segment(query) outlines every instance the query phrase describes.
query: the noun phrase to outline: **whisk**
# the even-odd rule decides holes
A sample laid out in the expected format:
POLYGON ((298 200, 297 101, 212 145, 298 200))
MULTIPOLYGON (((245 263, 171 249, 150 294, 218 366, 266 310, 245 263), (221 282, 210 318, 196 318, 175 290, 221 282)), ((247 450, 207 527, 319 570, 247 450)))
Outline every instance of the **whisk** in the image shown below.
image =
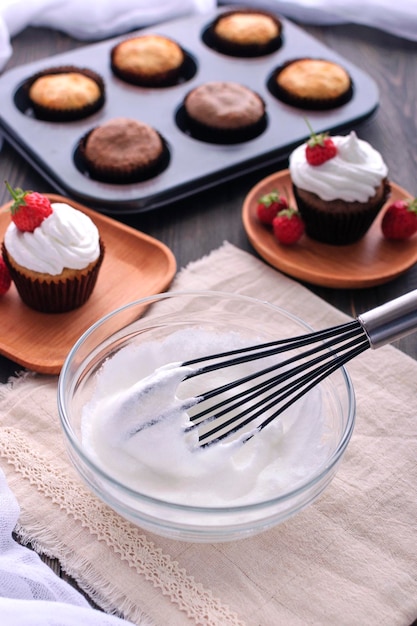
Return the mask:
POLYGON ((198 395, 195 406, 189 413, 192 424, 186 430, 198 429, 200 447, 210 446, 249 427, 241 439, 245 441, 264 428, 310 390, 343 365, 369 348, 375 349, 392 342, 417 330, 417 289, 411 292, 362 314, 352 321, 323 330, 303 335, 202 357, 182 362, 182 367, 199 366, 194 370, 188 370, 184 380, 222 369, 240 365, 255 360, 264 359, 296 350, 296 353, 273 362, 242 377, 231 381, 198 395))

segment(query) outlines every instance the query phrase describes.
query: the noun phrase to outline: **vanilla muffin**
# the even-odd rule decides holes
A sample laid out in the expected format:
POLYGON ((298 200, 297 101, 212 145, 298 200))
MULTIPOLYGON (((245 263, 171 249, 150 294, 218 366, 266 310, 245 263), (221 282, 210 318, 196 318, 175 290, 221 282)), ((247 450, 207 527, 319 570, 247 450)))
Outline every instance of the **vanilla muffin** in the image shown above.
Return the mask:
POLYGON ((105 182, 120 184, 139 182, 155 175, 163 169, 167 158, 165 145, 159 133, 152 127, 142 122, 132 119, 121 117, 112 119, 93 129, 80 142, 80 152, 88 171, 92 178, 105 182))
POLYGON ((162 87, 174 85, 178 80, 185 61, 185 51, 174 41, 167 37, 154 34, 148 34, 127 39, 115 45, 111 51, 111 68, 114 74, 123 80, 139 86, 162 87))
POLYGON ((343 245, 355 243, 365 235, 390 195, 390 185, 388 179, 388 169, 380 153, 368 143, 359 139, 353 130, 349 135, 330 137, 336 149, 335 155, 319 165, 311 165, 306 157, 307 142, 299 146, 291 153, 289 160, 289 169, 296 203, 304 222, 307 235, 317 241, 334 245, 343 245))
POLYGON ((299 108, 318 110, 324 110, 333 108, 343 105, 351 99, 353 92, 352 80, 348 72, 338 63, 323 59, 303 58, 289 61, 274 71, 268 85, 272 93, 278 98, 284 102, 299 108))
POLYGON ((241 9, 226 12, 217 17, 208 30, 209 43, 218 51, 232 56, 261 56, 277 50, 281 44, 282 23, 276 16, 271 13, 261 10, 241 9))
POLYGON ((64 313, 80 307, 87 302, 93 292, 104 256, 104 246, 96 226, 88 216, 65 203, 51 203, 52 211, 33 232, 21 231, 12 221, 7 228, 2 245, 2 254, 18 293, 27 306, 44 313, 64 313))
POLYGON ((103 106, 105 99, 105 87, 103 79, 96 73, 89 69, 72 66, 64 66, 45 70, 32 77, 26 84, 27 96, 37 118, 48 121, 65 122, 84 118, 94 113, 103 106))
POLYGON ((184 108, 190 129, 195 137, 208 141, 218 141, 231 142, 246 141, 260 134, 265 129, 265 103, 259 95, 245 86, 232 82, 213 81, 205 83, 191 90, 184 99, 184 108))

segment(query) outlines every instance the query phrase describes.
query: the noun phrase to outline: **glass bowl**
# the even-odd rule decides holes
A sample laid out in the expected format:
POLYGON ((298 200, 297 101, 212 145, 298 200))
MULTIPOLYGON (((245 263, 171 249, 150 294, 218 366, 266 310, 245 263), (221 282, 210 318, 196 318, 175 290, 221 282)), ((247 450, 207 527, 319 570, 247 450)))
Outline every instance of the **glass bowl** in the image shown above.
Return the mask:
MULTIPOLYGON (((189 454, 189 436, 195 444, 197 434, 186 436, 175 421, 157 420, 155 426, 130 431, 128 448, 124 448, 127 430, 124 420, 142 419, 146 410, 143 398, 134 402, 134 412, 127 417, 118 408, 118 392, 130 394, 132 386, 161 365, 219 351, 219 347, 265 342, 312 332, 307 324, 279 307, 253 298, 221 292, 171 292, 142 299, 120 308, 101 319, 85 332, 69 352, 60 374, 58 388, 58 408, 69 456, 78 473, 93 492, 119 514, 145 530, 173 539, 196 542, 219 542, 246 538, 283 522, 312 503, 331 482, 353 433, 355 417, 355 398, 352 383, 345 369, 341 367, 245 444, 223 443, 196 449, 189 454)), ((181 383, 176 392, 179 397, 198 394, 246 372, 242 364, 237 372, 228 368, 181 383), (183 392, 182 385, 195 385, 183 392)), ((258 360, 248 365, 251 371, 262 366, 258 360)))

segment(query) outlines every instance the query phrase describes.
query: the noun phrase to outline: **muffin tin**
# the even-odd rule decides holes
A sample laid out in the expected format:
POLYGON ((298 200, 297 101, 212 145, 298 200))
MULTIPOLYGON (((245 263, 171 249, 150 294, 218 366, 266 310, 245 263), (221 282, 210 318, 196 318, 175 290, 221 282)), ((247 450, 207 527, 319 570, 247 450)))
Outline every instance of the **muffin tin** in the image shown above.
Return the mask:
POLYGON ((131 33, 21 66, 6 72, 0 79, 0 87, 3 95, 0 117, 1 130, 8 142, 61 194, 72 197, 99 211, 113 215, 135 213, 156 208, 268 165, 284 160, 293 148, 308 136, 305 116, 316 131, 342 131, 368 118, 378 108, 379 96, 376 84, 370 76, 313 38, 291 22, 283 18, 282 46, 276 51, 264 57, 238 58, 219 53, 208 46, 203 35, 221 10, 214 13, 188 17, 142 29, 138 33, 157 33, 172 38, 185 49, 188 60, 188 71, 179 84, 163 88, 145 88, 131 85, 114 76, 110 68, 110 50, 116 43, 136 34, 131 33), (99 182, 89 178, 77 156, 77 143, 88 131, 107 120, 120 116, 133 118, 153 126, 165 140, 170 156, 166 168, 153 178, 139 183, 123 185, 99 182), (227 145, 206 142, 190 137, 180 120, 183 97, 194 87, 205 82, 220 80, 238 82, 256 91, 266 102, 267 120, 264 132, 249 141, 227 145), (99 111, 82 120, 62 123, 37 120, 25 101, 22 86, 32 75, 45 69, 62 65, 73 65, 90 68, 102 76, 106 87, 106 102, 99 111), (340 63, 350 73, 354 87, 353 96, 346 105, 326 111, 304 111, 280 102, 268 89, 267 84, 273 70, 286 61, 301 56, 324 58, 340 63))

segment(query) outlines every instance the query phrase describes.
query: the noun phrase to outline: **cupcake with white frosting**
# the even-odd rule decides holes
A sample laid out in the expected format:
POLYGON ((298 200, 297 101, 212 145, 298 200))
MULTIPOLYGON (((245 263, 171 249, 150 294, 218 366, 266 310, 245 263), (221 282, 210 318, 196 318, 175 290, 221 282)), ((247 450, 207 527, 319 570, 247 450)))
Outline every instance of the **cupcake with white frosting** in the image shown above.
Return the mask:
POLYGON ((336 245, 350 244, 359 241, 366 233, 391 193, 388 178, 388 169, 380 153, 367 142, 358 138, 353 130, 348 136, 312 135, 310 140, 296 148, 290 155, 289 166, 293 189, 298 207, 304 221, 307 235, 320 242, 336 245))
MULTIPOLYGON (((21 223, 12 220, 6 230, 2 246, 2 252, 4 260, 9 269, 12 279, 21 298, 29 307, 45 313, 63 313, 79 307, 89 299, 95 286, 104 253, 104 247, 97 228, 89 216, 65 203, 52 203, 38 225, 32 230, 22 230, 21 223)), ((49 201, 45 196, 34 194, 40 197, 49 201)))

